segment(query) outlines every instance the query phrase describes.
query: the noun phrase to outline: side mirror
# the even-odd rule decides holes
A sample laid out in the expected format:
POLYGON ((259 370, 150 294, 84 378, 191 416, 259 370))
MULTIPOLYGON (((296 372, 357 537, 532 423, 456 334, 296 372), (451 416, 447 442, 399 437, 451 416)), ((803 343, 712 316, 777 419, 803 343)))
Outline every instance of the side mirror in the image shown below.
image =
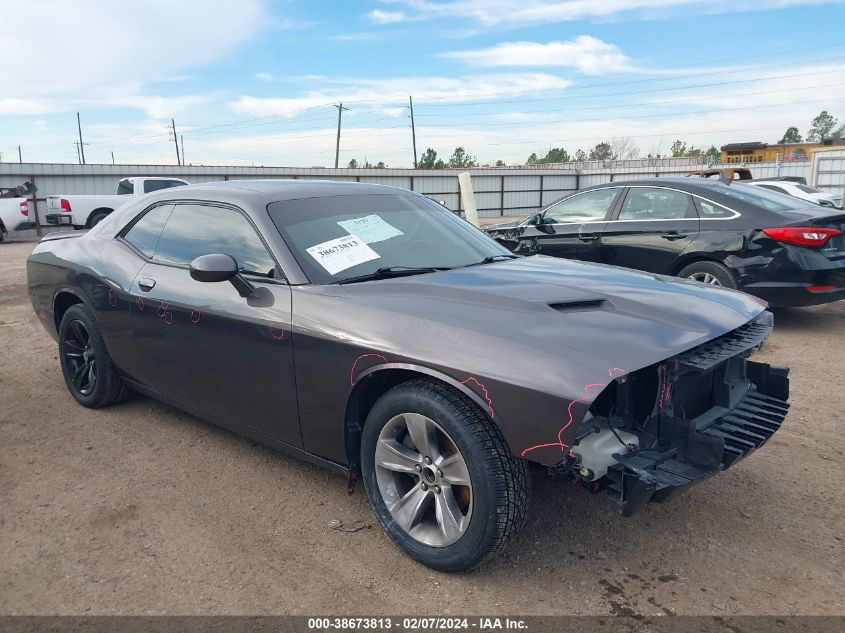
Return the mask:
POLYGON ((237 260, 231 256, 224 254, 211 254, 198 257, 190 263, 190 275, 192 279, 201 282, 217 282, 230 281, 241 297, 250 297, 254 292, 256 288, 239 274, 237 260))
POLYGON ((543 224, 543 215, 542 213, 538 213, 533 216, 529 220, 528 224, 533 225, 539 225, 543 224))

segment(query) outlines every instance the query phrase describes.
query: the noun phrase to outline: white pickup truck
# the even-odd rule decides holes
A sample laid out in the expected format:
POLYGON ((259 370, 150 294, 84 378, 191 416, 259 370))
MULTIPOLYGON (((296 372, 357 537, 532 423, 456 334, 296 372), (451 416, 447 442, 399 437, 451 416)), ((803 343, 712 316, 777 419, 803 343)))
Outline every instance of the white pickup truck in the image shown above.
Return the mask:
POLYGON ((29 210, 27 198, 0 198, 0 242, 5 241, 6 237, 18 230, 22 230, 30 228, 34 228, 34 224, 29 217, 29 210))
POLYGON ((47 224, 56 225, 70 225, 76 228, 91 228, 115 209, 130 200, 132 196, 137 196, 163 189, 187 185, 187 181, 181 179, 168 177, 132 177, 119 180, 116 195, 47 195, 47 210, 45 218, 47 224))

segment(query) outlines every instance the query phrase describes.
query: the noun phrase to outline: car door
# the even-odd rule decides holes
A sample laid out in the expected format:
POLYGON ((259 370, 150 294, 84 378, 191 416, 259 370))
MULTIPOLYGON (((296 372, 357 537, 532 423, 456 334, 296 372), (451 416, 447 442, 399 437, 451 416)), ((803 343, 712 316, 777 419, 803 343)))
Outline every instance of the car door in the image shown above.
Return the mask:
MULTIPOLYGON (((132 319, 137 351, 131 374, 142 384, 227 425, 243 427, 295 446, 301 446, 290 331, 291 315, 291 291, 271 253, 244 211, 230 206, 201 203, 176 203, 162 228, 148 259, 132 284, 132 319), (244 299, 230 282, 203 283, 191 279, 189 265, 198 256, 222 252, 235 258, 244 277, 255 286, 255 293, 244 299)), ((122 238, 141 252, 131 227, 122 238)))
POLYGON ((597 259, 603 263, 638 269, 655 273, 670 274, 678 257, 699 234, 699 220, 691 195, 672 188, 645 186, 631 186, 626 191, 623 199, 604 229, 597 259))
POLYGON ((604 187, 572 195, 548 207, 541 215, 538 223, 528 225, 524 231, 517 252, 532 253, 589 261, 595 261, 598 257, 598 249, 607 218, 623 188, 619 187, 604 187))

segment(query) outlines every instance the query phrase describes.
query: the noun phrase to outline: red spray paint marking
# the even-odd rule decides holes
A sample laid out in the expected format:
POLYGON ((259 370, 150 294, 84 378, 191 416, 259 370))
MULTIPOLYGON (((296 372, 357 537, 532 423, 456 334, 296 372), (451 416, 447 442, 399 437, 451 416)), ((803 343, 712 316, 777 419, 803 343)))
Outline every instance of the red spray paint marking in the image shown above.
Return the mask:
POLYGON ((354 386, 354 381, 355 369, 359 361, 365 358, 370 357, 375 357, 381 359, 384 363, 388 363, 388 359, 384 356, 380 354, 374 353, 361 354, 355 361, 354 361, 350 371, 349 380, 350 386, 354 386))
POLYGON ((35 311, 38 317, 46 320, 49 316, 47 312, 39 309, 39 310, 35 311))
POLYGON ((142 297, 138 297, 136 303, 139 311, 143 311, 145 305, 144 300, 142 297))
MULTIPOLYGON (((570 447, 562 439, 563 434, 572 424, 574 420, 574 413, 573 409, 576 403, 589 401, 592 389, 601 388, 606 387, 609 382, 603 383, 593 383, 585 385, 584 390, 584 395, 580 398, 571 401, 567 408, 568 417, 567 421, 557 434, 557 441, 537 445, 526 448, 521 453, 521 457, 525 457, 530 452, 542 448, 555 447, 560 448, 561 453, 570 447)), ((612 381, 614 378, 614 373, 625 374, 626 372, 622 368, 615 367, 608 369, 608 376, 612 381)))
POLYGON ((484 398, 488 404, 489 412, 491 418, 494 418, 495 416, 492 400, 486 387, 486 386, 473 376, 469 376, 468 378, 461 382, 461 384, 466 385, 470 380, 479 386, 483 392, 484 398))
POLYGON ((164 323, 168 325, 172 324, 172 313, 169 309, 169 303, 165 302, 161 302, 157 311, 157 315, 162 319, 164 323))
POLYGON ((284 339, 285 335, 285 331, 282 329, 276 329, 272 326, 268 326, 269 331, 272 339, 275 340, 280 340, 284 339))
POLYGON ((201 317, 201 313, 199 310, 195 309, 191 312, 190 318, 191 322, 196 325, 200 322, 201 317))

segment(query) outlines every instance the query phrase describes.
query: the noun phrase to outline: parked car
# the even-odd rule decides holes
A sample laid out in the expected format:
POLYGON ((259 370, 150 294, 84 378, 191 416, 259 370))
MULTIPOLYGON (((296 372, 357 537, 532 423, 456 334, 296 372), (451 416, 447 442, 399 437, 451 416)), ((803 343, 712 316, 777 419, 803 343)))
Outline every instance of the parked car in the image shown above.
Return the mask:
POLYGON ((3 242, 11 234, 16 231, 35 227, 34 223, 30 220, 28 202, 26 198, 0 198, 0 242, 3 242))
POLYGON ((608 183, 582 190, 557 201, 538 214, 512 226, 500 225, 486 228, 488 233, 516 254, 543 254, 634 268, 649 272, 678 276, 713 285, 742 290, 766 300, 771 306, 808 306, 845 298, 845 214, 748 184, 705 179, 670 178, 608 183))
POLYGON ((770 334, 773 319, 759 300, 731 290, 624 269, 542 256, 517 257, 438 203, 407 190, 361 183, 259 180, 199 185, 152 194, 122 207, 88 232, 53 233, 39 243, 27 262, 29 292, 35 312, 58 345, 61 370, 70 393, 83 406, 97 408, 119 401, 131 388, 275 448, 346 474, 350 495, 360 476, 377 518, 393 541, 414 559, 441 571, 468 569, 516 536, 528 509, 530 464, 583 483, 594 492, 605 489, 627 515, 728 467, 763 444, 779 428, 787 411, 788 371, 746 359, 770 334))
POLYGON ((70 225, 77 229, 93 227, 115 209, 129 200, 131 196, 139 196, 164 189, 185 186, 189 182, 176 178, 152 177, 132 177, 119 180, 116 195, 89 195, 63 194, 47 196, 47 212, 45 216, 46 222, 53 225, 70 225))
POLYGON ((843 209, 843 197, 842 193, 836 194, 819 190, 803 184, 780 180, 755 180, 748 184, 791 196, 822 206, 835 208, 839 209, 843 209))

